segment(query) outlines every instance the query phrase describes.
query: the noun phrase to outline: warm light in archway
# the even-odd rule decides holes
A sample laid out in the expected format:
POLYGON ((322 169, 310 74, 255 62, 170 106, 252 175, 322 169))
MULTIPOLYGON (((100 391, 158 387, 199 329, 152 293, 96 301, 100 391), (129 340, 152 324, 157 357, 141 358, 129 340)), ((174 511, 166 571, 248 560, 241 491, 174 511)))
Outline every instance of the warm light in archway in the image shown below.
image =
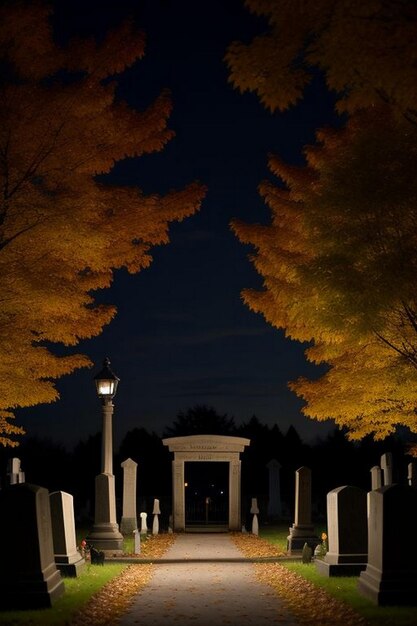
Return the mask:
POLYGON ((184 487, 188 487, 188 482, 185 482, 184 485, 184 487))

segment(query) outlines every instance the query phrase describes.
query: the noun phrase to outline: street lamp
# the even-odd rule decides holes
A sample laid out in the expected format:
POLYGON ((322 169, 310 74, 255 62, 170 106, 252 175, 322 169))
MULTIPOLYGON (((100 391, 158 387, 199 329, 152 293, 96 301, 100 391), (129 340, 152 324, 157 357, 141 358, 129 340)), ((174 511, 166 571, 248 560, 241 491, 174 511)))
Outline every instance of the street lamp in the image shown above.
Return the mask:
POLYGON ((114 373, 110 368, 110 360, 107 356, 103 362, 103 368, 94 378, 98 395, 102 399, 103 409, 102 444, 102 462, 101 473, 108 474, 113 474, 113 446, 112 423, 112 419, 114 407, 112 400, 116 393, 117 387, 120 379, 114 373))
POLYGON ((104 404, 111 401, 116 394, 118 384, 120 380, 114 373, 110 368, 110 360, 107 356, 103 362, 103 368, 94 378, 98 395, 102 400, 104 404))
POLYGON ((112 401, 116 393, 119 379, 110 368, 110 360, 106 357, 103 363, 103 369, 94 377, 97 393, 102 401, 102 454, 101 473, 96 477, 95 488, 95 522, 91 533, 87 538, 88 542, 96 548, 112 554, 122 554, 123 537, 120 533, 116 518, 115 483, 113 472, 113 448, 112 419, 114 408, 112 401))

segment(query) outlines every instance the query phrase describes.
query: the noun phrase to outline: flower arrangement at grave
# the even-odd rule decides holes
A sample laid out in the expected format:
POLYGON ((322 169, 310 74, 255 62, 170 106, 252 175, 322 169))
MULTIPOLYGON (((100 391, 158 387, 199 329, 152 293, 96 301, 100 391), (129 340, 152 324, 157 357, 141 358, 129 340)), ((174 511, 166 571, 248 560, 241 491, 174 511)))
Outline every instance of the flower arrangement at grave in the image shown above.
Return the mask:
POLYGON ((321 535, 321 543, 318 544, 316 548, 314 553, 316 557, 321 558, 325 556, 328 551, 328 547, 327 540, 328 539, 327 535, 324 531, 321 535))

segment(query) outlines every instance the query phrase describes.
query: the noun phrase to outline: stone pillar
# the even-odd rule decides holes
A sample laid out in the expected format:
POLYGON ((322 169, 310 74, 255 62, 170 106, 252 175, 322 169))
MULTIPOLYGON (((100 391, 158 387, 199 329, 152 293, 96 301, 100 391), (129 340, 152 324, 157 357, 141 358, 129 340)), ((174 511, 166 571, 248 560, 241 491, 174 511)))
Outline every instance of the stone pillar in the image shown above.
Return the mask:
POLYGON ((381 457, 380 465, 383 472, 383 480, 384 486, 393 485, 393 468, 392 453, 388 452, 389 453, 384 453, 381 457))
POLYGON ((77 577, 84 567, 85 561, 77 549, 76 540, 73 499, 73 495, 60 491, 50 493, 50 503, 53 541, 55 561, 57 568, 66 576, 77 577))
POLYGON ((361 572, 358 584, 358 591, 377 605, 410 605, 415 606, 417 602, 417 544, 415 540, 415 530, 417 526, 417 494, 416 490, 407 485, 392 484, 368 493, 368 564, 365 571, 361 572))
POLYGON ((102 460, 101 473, 108 474, 113 474, 113 448, 112 425, 112 419, 114 408, 112 401, 108 400, 103 403, 102 410, 103 414, 102 427, 102 460))
POLYGON ((9 485, 18 484, 25 482, 25 473, 21 469, 21 462, 19 458, 15 457, 10 459, 8 463, 8 469, 7 473, 9 480, 9 485))
POLYGON ((173 515, 174 531, 185 531, 185 504, 184 481, 184 461, 180 460, 174 460, 172 463, 173 487, 173 515))
POLYGON ((416 488, 417 486, 417 467, 416 463, 413 461, 408 464, 408 473, 407 477, 409 486, 416 488))
POLYGON ((34 609, 49 607, 64 593, 64 586, 60 573, 56 568, 54 556, 49 494, 46 488, 26 483, 9 487, 0 491, 0 535, 2 539, 0 577, 0 609, 34 609))
POLYGON ((116 555, 120 556, 123 552, 123 537, 119 530, 116 517, 115 478, 112 472, 113 468, 112 422, 112 418, 114 406, 111 400, 103 400, 103 409, 102 448, 102 473, 96 476, 95 485, 95 522, 92 530, 87 538, 87 542, 98 550, 103 551, 107 555, 116 555))
POLYGON ((137 527, 136 494, 136 485, 137 463, 130 458, 129 458, 120 464, 123 469, 123 510, 120 529, 123 534, 131 534, 137 527))
POLYGON ((317 570, 322 574, 328 576, 356 576, 366 568, 367 558, 367 495, 364 490, 351 486, 343 486, 330 491, 327 495, 328 552, 323 559, 315 559, 317 570))
POLYGON ((373 466, 370 471, 371 473, 371 490, 373 491, 382 487, 382 471, 380 467, 378 466, 373 466))
POLYGON ((311 470, 306 467, 301 467, 296 471, 295 500, 295 522, 289 530, 290 534, 287 538, 289 554, 301 554, 304 544, 307 543, 313 551, 320 541, 318 537, 314 534, 314 529, 311 518, 311 470))
POLYGON ((267 465, 269 472, 269 487, 268 516, 272 518, 277 517, 281 517, 282 513, 280 489, 280 474, 281 464, 276 459, 272 459, 267 465))
POLYGON ((229 462, 229 530, 234 531, 241 531, 241 502, 240 498, 241 488, 241 462, 237 457, 237 459, 229 462))

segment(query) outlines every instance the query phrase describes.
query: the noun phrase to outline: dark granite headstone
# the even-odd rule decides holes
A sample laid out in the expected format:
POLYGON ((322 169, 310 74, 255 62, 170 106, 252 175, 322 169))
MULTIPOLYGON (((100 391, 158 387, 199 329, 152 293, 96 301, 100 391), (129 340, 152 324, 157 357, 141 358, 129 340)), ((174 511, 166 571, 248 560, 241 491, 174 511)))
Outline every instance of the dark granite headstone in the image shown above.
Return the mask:
POLYGON ((54 558, 49 494, 47 489, 27 483, 21 483, 0 491, 0 535, 2 539, 0 577, 0 608, 41 608, 50 606, 64 593, 64 586, 60 573, 56 567, 54 558))
POLYGON ((359 592, 378 605, 417 605, 417 543, 414 538, 417 526, 417 491, 409 486, 395 484, 385 486, 368 494, 368 564, 365 571, 361 572, 358 585, 359 592))
POLYGON ((361 489, 351 486, 343 486, 330 491, 327 495, 327 507, 328 551, 322 560, 316 560, 316 567, 321 574, 328 576, 355 576, 365 569, 367 561, 367 493, 361 489))

